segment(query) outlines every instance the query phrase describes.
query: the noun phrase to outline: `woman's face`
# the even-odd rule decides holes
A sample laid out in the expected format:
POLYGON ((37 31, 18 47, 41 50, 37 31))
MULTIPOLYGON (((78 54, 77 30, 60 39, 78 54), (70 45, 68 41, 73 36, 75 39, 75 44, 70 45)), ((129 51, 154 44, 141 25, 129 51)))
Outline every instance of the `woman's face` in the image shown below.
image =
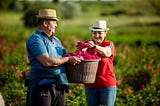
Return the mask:
POLYGON ((105 31, 92 31, 92 38, 96 44, 100 45, 102 43, 106 36, 107 32, 105 31))

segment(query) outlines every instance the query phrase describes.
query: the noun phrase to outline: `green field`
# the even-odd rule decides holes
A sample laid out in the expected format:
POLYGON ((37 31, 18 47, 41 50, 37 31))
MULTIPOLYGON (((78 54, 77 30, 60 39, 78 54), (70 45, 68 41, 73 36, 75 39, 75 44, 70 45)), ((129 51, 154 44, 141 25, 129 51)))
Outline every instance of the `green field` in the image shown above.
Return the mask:
MULTIPOLYGON (((160 15, 157 14, 155 8, 146 3, 137 0, 133 1, 128 1, 123 2, 118 1, 116 2, 74 2, 81 7, 81 12, 72 19, 63 19, 61 11, 62 5, 61 3, 57 4, 45 3, 49 7, 51 6, 56 8, 60 19, 56 33, 56 36, 61 39, 68 52, 72 52, 76 50, 75 45, 77 41, 83 41, 91 39, 91 34, 89 28, 95 20, 100 19, 107 20, 108 26, 110 29, 107 39, 112 40, 115 44, 115 59, 114 63, 117 80, 118 84, 117 89, 117 96, 115 106, 160 106, 160 61, 160 53, 159 55, 160 47, 160 15)), ((26 88, 23 83, 25 76, 29 69, 25 45, 27 38, 32 34, 36 27, 32 28, 25 27, 22 19, 25 12, 20 11, 7 9, 8 10, 1 10, 0 13, 0 80, 0 90, 5 100, 6 105, 8 104, 12 104, 12 106, 24 106, 25 102, 26 88)), ((66 102, 67 106, 85 106, 86 104, 84 92, 83 88, 83 84, 70 84, 70 93, 66 94, 66 102)))

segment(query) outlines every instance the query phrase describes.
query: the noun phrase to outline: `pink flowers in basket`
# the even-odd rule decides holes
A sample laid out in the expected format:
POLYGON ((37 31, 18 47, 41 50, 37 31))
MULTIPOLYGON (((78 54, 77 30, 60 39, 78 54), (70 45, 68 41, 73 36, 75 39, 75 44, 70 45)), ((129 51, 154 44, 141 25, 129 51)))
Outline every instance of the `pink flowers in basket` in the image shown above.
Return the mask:
POLYGON ((95 55, 92 55, 88 53, 85 51, 80 50, 76 50, 76 51, 72 53, 68 53, 63 56, 69 57, 70 56, 75 56, 82 59, 99 59, 99 56, 95 55))
POLYGON ((89 59, 90 60, 99 59, 100 57, 96 55, 92 55, 86 51, 87 47, 87 42, 89 41, 84 41, 86 42, 77 42, 77 45, 76 45, 78 48, 79 49, 74 52, 65 54, 64 56, 68 57, 71 56, 75 56, 82 59, 89 59), (86 49, 85 50, 85 48, 86 48, 86 49))

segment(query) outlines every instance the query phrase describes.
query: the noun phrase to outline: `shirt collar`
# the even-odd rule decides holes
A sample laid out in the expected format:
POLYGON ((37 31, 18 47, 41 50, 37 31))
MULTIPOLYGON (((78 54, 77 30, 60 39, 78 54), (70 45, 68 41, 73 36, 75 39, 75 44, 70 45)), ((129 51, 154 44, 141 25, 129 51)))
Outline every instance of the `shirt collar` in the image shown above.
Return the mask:
POLYGON ((53 38, 55 36, 53 35, 49 37, 47 35, 45 32, 39 29, 38 30, 37 28, 36 33, 44 35, 48 37, 49 38, 53 38))
POLYGON ((39 29, 38 28, 35 32, 39 34, 41 34, 43 31, 39 29))
POLYGON ((107 40, 105 38, 100 45, 100 46, 104 46, 107 40))

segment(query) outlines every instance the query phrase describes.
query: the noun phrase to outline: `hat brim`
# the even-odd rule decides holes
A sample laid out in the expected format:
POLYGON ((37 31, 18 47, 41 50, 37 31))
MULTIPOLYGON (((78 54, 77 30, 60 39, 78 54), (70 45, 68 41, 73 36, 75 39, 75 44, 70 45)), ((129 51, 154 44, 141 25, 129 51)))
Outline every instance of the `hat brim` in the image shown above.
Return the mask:
POLYGON ((109 29, 110 28, 103 29, 99 28, 89 27, 90 30, 95 31, 108 31, 109 29))
POLYGON ((39 19, 52 19, 58 21, 59 19, 55 17, 42 17, 37 15, 36 17, 39 19))

